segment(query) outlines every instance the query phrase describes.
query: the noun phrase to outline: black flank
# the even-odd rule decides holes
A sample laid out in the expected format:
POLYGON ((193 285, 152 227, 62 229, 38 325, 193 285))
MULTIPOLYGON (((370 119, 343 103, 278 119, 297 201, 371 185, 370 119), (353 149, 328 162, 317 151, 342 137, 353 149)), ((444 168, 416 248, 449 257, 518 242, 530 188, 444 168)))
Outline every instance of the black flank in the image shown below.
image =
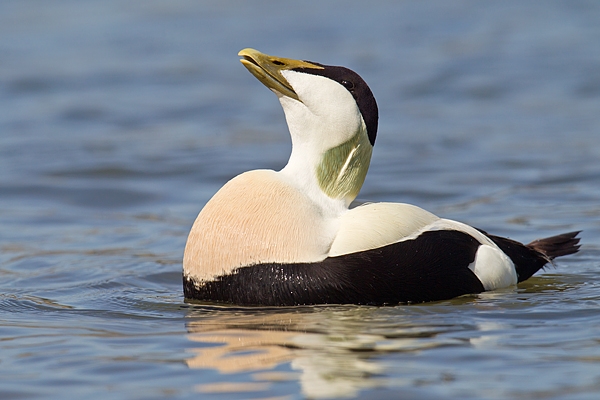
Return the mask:
POLYGON ((413 303, 449 299, 465 294, 484 292, 482 284, 468 266, 474 260, 479 244, 474 238, 461 231, 427 231, 415 239, 393 244, 373 250, 328 258, 318 263, 303 263, 285 264, 269 263, 238 268, 233 274, 222 276, 214 281, 200 283, 184 278, 184 296, 189 299, 226 302, 242 305, 269 305, 274 306, 316 304, 353 304, 392 305, 400 303, 413 303))
POLYGON ((480 231, 487 236, 505 253, 509 256, 515 265, 519 283, 529 278, 548 263, 557 257, 576 253, 580 247, 578 244, 580 239, 576 237, 581 231, 572 232, 537 240, 525 245, 513 240, 488 234, 484 231, 480 231))

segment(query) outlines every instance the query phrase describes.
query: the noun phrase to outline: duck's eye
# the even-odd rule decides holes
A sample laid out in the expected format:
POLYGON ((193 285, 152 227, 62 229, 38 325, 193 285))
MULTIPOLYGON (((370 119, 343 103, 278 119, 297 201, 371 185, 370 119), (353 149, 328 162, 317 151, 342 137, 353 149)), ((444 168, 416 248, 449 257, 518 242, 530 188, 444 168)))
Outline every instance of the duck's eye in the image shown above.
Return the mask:
POLYGON ((344 87, 350 91, 352 91, 354 88, 354 83, 350 81, 346 80, 342 80, 341 83, 344 87))

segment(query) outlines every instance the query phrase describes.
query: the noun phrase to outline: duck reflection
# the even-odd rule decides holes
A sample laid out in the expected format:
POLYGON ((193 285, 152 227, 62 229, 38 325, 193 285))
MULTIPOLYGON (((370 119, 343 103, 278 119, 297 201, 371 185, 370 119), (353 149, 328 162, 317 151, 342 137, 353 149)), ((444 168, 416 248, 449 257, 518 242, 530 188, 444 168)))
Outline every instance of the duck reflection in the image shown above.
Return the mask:
MULTIPOLYGON (((210 369, 232 377, 232 381, 198 385, 198 390, 202 392, 220 393, 235 392, 257 392, 269 389, 276 383, 293 381, 300 385, 303 395, 312 398, 325 398, 354 396, 363 389, 389 385, 386 379, 385 366, 380 356, 385 353, 403 351, 418 351, 422 349, 458 343, 453 339, 438 335, 454 328, 443 325, 414 325, 414 318, 403 321, 397 308, 356 307, 352 306, 291 308, 246 308, 198 306, 190 312, 187 326, 189 340, 197 344, 188 351, 194 355, 185 361, 190 368, 210 369), (240 375, 244 375, 249 382, 240 384, 240 375)), ((422 308, 412 308, 412 314, 422 308)))

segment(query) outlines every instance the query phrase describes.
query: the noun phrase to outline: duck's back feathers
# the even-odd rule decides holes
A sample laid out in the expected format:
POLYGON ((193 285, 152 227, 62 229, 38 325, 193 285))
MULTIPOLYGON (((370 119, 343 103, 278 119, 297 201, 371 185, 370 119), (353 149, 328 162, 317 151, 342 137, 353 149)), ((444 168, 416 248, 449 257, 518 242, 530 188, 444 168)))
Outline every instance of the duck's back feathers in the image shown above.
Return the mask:
POLYGON ((329 252, 329 256, 337 256, 362 251, 374 249, 411 238, 416 236, 428 226, 441 219, 438 216, 411 204, 378 202, 379 203, 365 203, 349 210, 341 216, 339 228, 329 252))

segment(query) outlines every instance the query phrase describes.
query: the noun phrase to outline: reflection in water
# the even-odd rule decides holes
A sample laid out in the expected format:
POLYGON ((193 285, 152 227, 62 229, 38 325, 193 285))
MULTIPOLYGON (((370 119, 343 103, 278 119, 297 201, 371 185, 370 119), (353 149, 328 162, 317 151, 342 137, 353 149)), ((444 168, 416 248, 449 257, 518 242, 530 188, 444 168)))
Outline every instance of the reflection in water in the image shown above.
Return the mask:
POLYGON ((203 327, 197 329, 199 325, 196 321, 188 326, 190 332, 196 332, 189 336, 190 340, 207 344, 216 344, 220 346, 202 348, 192 350, 197 356, 187 361, 189 368, 213 368, 222 373, 233 373, 272 368, 282 363, 292 361, 295 352, 288 347, 293 342, 294 334, 287 332, 240 329, 219 329, 215 331, 202 332, 203 327))
MULTIPOLYGON (((441 346, 464 345, 464 341, 442 335, 447 332, 457 330, 456 325, 430 323, 415 326, 414 316, 427 307, 406 307, 413 318, 403 318, 396 308, 349 307, 319 307, 271 309, 197 307, 189 316, 191 320, 186 324, 190 340, 198 345, 188 350, 194 355, 186 361, 190 368, 213 369, 222 374, 250 373, 255 382, 244 384, 229 382, 199 385, 198 390, 204 392, 264 391, 274 382, 289 381, 299 382, 303 395, 314 398, 355 396, 361 389, 391 385, 385 378, 385 366, 378 356, 394 352, 413 352, 441 346)), ((394 384, 403 384, 396 376, 394 384)))
MULTIPOLYGON (((303 395, 310 398, 352 397, 367 389, 382 391, 383 397, 429 397, 435 392, 438 399, 451 393, 459 395, 479 384, 479 391, 473 392, 476 397, 489 397, 489 388, 506 381, 508 373, 515 385, 510 393, 514 394, 531 384, 535 370, 525 368, 507 372, 506 367, 539 362, 514 345, 526 334, 535 338, 530 344, 548 352, 548 343, 564 340, 562 328, 571 331, 571 326, 558 324, 562 318, 573 318, 573 310, 564 310, 561 303, 570 298, 569 292, 580 293, 582 281, 578 275, 546 276, 533 278, 517 287, 458 298, 449 301, 397 307, 326 306, 271 308, 220 306, 204 304, 195 305, 188 311, 186 326, 190 343, 188 351, 191 355, 186 361, 189 368, 213 371, 213 381, 203 373, 202 384, 196 386, 197 391, 205 393, 253 393, 257 396, 278 394, 297 393, 299 386, 303 395), (545 327, 549 320, 555 322, 552 334, 545 327), (540 339, 545 333, 546 341, 540 339), (541 307, 540 302, 550 307, 541 307)), ((539 381, 538 386, 546 391, 554 384, 558 389, 574 383, 561 381, 563 375, 557 375, 552 383, 539 381)), ((592 311, 580 310, 581 316, 587 318, 592 311)))

